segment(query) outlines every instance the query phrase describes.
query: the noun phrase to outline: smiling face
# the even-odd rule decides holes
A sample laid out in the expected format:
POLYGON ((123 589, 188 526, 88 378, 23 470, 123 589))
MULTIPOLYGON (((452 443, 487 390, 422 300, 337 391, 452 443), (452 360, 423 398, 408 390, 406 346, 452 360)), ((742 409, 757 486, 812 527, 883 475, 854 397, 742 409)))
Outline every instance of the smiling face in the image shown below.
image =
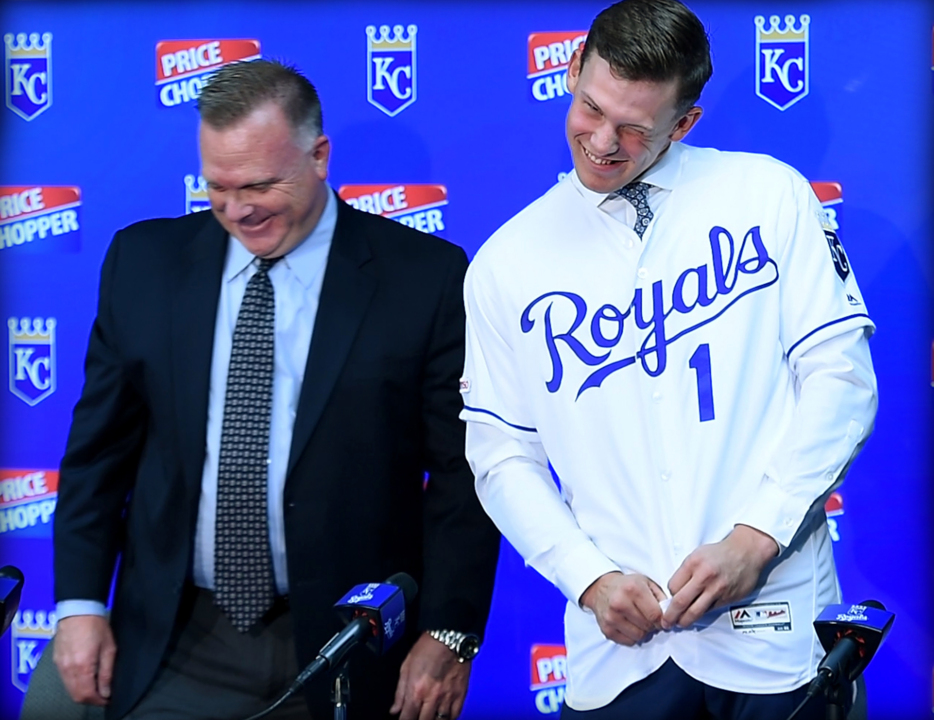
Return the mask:
POLYGON ((572 56, 566 83, 573 96, 566 123, 567 137, 577 174, 584 186, 596 192, 610 193, 635 180, 654 164, 672 141, 681 140, 697 122, 702 112, 699 107, 692 107, 685 113, 678 113, 678 81, 667 82, 631 81, 616 76, 606 61, 596 53, 592 53, 581 67, 581 47, 572 56))
POLYGON ((202 173, 207 183, 212 210, 221 225, 251 253, 262 258, 281 257, 298 245, 312 231, 323 211, 329 190, 326 184, 330 141, 322 134, 312 141, 293 129, 277 104, 270 102, 260 106, 246 117, 230 126, 220 130, 202 121, 200 131, 202 173))

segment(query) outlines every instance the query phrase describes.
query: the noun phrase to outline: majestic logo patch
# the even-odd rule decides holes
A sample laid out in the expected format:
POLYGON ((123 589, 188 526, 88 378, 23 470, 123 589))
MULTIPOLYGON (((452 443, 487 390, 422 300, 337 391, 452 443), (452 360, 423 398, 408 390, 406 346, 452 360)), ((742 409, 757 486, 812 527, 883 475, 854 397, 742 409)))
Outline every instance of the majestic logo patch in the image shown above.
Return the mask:
POLYGON ((39 33, 24 34, 4 34, 5 57, 6 104, 8 108, 25 120, 30 121, 49 108, 52 103, 51 33, 45 32, 40 37, 39 33))
POLYGON ((19 690, 25 694, 32 673, 36 666, 43 651, 55 633, 56 617, 53 611, 21 610, 15 614, 10 630, 11 654, 11 682, 19 690))
POLYGON ((751 634, 764 631, 783 632, 790 632, 792 628, 792 620, 789 602, 779 602, 777 603, 764 603, 730 607, 730 614, 733 629, 746 634, 751 634))
POLYGON ((810 17, 805 14, 800 16, 800 26, 796 26, 794 15, 785 16, 785 28, 780 28, 780 18, 774 14, 769 20, 769 28, 765 29, 765 19, 762 15, 755 18, 756 32, 756 94, 761 98, 778 109, 783 111, 805 97, 809 91, 808 78, 809 74, 808 57, 809 29, 810 17))
POLYGON ((11 248, 16 253, 51 253, 80 251, 80 221, 81 193, 79 187, 65 186, 27 187, 23 186, 11 187, 0 187, 0 251, 11 248))
POLYGON ((445 230, 443 209, 448 203, 446 186, 437 184, 374 184, 370 185, 344 185, 339 188, 338 196, 356 209, 393 219, 405 225, 427 233, 435 233, 445 230))
POLYGON ((0 534, 12 533, 20 537, 51 537, 51 523, 56 505, 59 473, 51 470, 0 470, 0 534))
POLYGON ((156 77, 157 101, 161 107, 173 107, 196 100, 209 77, 218 69, 233 62, 254 60, 260 58, 260 42, 254 39, 216 39, 212 40, 168 40, 156 42, 156 77))
POLYGON ((56 388, 55 337, 56 320, 52 318, 36 318, 31 321, 27 318, 8 318, 9 336, 9 388, 11 393, 22 400, 28 405, 34 406, 52 394, 56 388))
POLYGON ((528 37, 528 57, 527 78, 530 82, 530 89, 533 99, 541 102, 564 96, 569 93, 567 85, 567 71, 572 54, 586 39, 586 31, 563 31, 561 32, 543 32, 531 33, 528 37))
POLYGON ((555 714, 560 712, 564 699, 567 676, 567 668, 566 649, 564 645, 537 644, 531 646, 531 677, 530 690, 534 693, 536 710, 542 714, 555 714))
POLYGON ((402 25, 395 25, 391 31, 388 25, 380 26, 378 36, 376 27, 371 25, 366 27, 367 41, 367 97, 369 102, 392 118, 415 102, 417 96, 416 61, 416 41, 417 25, 411 25, 404 29, 402 25))
POLYGON ((209 210, 211 207, 205 179, 200 175, 197 176, 190 174, 184 176, 184 181, 186 189, 185 194, 185 214, 189 214, 209 210))

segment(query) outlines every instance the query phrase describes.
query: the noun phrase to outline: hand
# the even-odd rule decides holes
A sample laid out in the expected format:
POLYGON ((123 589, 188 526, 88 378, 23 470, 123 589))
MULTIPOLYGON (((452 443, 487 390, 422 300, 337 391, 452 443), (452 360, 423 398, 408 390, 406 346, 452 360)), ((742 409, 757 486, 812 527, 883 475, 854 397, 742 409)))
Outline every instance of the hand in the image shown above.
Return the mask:
POLYGON ((663 617, 662 626, 667 630, 677 624, 683 628, 689 627, 710 609, 726 605, 746 597, 755 587, 765 566, 778 554, 778 545, 771 537, 749 526, 737 525, 725 539, 717 543, 703 545, 690 554, 671 578, 668 585, 672 595, 672 600, 663 617))
POLYGON ((103 706, 109 702, 114 663, 117 649, 107 618, 95 615, 78 615, 59 620, 54 641, 54 660, 67 690, 74 702, 103 706))
POLYGON ((390 710, 391 714, 400 713, 400 720, 434 720, 439 716, 454 720, 460 715, 466 695, 470 670, 470 662, 460 663, 456 655, 445 645, 424 632, 410 651, 402 666, 393 705, 390 710))
POLYGON ((652 580, 642 575, 610 572, 597 579, 581 596, 580 604, 593 612, 600 628, 606 638, 621 645, 632 646, 640 642, 648 635, 661 627, 662 610, 659 604, 666 596, 662 589, 652 580))

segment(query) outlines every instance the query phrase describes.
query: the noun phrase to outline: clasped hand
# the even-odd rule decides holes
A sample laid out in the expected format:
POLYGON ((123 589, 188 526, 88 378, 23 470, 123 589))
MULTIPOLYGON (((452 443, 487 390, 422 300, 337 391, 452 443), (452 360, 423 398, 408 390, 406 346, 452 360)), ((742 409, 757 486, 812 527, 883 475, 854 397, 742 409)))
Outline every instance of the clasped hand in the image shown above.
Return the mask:
POLYGON ((620 645, 633 646, 655 631, 689 627, 709 610, 726 605, 746 597, 755 587, 764 568, 778 554, 778 546, 771 537, 748 526, 738 525, 724 540, 699 547, 686 558, 668 582, 671 600, 664 613, 659 603, 667 596, 655 581, 642 575, 611 572, 600 577, 581 595, 581 605, 592 611, 604 636, 620 645))

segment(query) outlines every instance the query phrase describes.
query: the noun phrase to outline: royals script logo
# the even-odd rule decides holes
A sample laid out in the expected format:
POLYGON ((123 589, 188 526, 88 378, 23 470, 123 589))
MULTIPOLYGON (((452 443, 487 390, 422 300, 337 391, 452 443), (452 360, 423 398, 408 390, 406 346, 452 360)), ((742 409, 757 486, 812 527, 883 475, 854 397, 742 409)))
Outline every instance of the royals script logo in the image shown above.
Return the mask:
POLYGON ((56 388, 55 351, 55 334, 56 320, 52 318, 44 319, 36 318, 31 321, 27 318, 8 318, 9 336, 9 391, 30 406, 34 406, 52 394, 56 388))
POLYGON ((780 110, 785 110, 808 95, 808 49, 810 16, 804 14, 800 18, 800 26, 796 26, 795 17, 789 14, 785 19, 785 27, 781 29, 779 16, 770 16, 769 29, 765 29, 765 17, 756 16, 756 95, 780 110))
POLYGON ((20 33, 15 36, 11 34, 4 35, 5 55, 6 103, 8 108, 25 120, 30 121, 49 108, 52 103, 51 47, 52 33, 43 33, 40 40, 40 33, 20 33))
POLYGON ((743 297, 772 285, 778 280, 778 268, 762 241, 759 226, 751 227, 738 244, 726 228, 714 226, 709 233, 710 262, 683 271, 671 287, 666 287, 663 280, 654 281, 650 289, 637 288, 629 306, 622 309, 607 303, 591 312, 584 298, 574 293, 563 291, 548 292, 533 300, 521 315, 520 326, 523 333, 529 333, 539 326, 552 364, 552 376, 545 387, 551 394, 560 390, 564 376, 564 361, 568 356, 593 369, 576 391, 577 398, 587 389, 600 386, 610 375, 639 361, 646 374, 653 377, 661 375, 667 367, 667 346, 719 317, 743 297), (610 357, 627 330, 645 338, 634 355, 616 359, 610 357), (598 348, 592 353, 587 346, 598 348))
POLYGON ((377 28, 371 25, 366 28, 367 40, 367 97, 369 102, 391 117, 396 115, 416 101, 417 94, 416 69, 416 41, 417 25, 411 25, 404 29, 402 25, 395 25, 391 31, 388 25, 381 26, 377 35, 377 28))
POLYGON ((25 693, 32 673, 35 669, 42 654, 54 634, 56 625, 56 617, 54 612, 27 610, 17 612, 11 625, 11 681, 16 688, 25 693))

